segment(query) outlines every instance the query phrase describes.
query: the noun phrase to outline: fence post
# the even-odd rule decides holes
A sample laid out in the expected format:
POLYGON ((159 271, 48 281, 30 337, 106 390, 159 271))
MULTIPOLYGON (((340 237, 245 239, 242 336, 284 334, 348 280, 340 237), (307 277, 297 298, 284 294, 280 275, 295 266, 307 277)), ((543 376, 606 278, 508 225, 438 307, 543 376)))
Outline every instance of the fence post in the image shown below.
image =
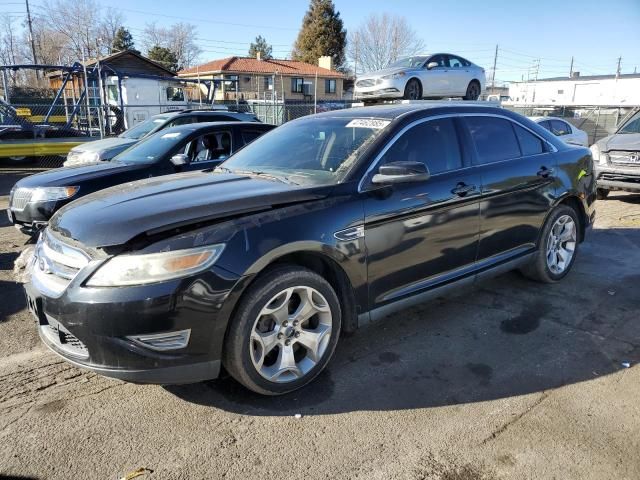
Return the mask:
POLYGON ((591 143, 595 143, 597 140, 597 134, 599 123, 600 111, 600 107, 596 107, 597 109, 595 126, 594 127, 593 142, 591 143))

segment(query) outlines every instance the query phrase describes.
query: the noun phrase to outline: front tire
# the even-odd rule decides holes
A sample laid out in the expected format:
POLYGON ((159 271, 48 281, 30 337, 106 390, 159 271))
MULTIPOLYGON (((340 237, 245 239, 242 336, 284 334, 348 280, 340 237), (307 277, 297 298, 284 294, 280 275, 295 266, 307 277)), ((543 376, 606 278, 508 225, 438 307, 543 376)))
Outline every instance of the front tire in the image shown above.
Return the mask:
POLYGON ((568 274, 572 267, 578 252, 579 242, 579 219, 575 210, 565 205, 560 205, 553 210, 543 227, 536 253, 532 262, 520 270, 524 275, 534 280, 544 283, 556 283, 568 274))
POLYGON ((471 100, 475 101, 479 98, 481 91, 480 83, 475 80, 474 80, 469 83, 469 84, 467 88, 465 96, 462 98, 465 100, 471 100))
POLYGON ((413 78, 407 82, 405 87, 404 92, 403 98, 409 100, 420 100, 422 97, 422 87, 420 83, 417 79, 413 78))
POLYGON ((265 395, 280 395, 298 389, 312 381, 327 365, 336 347, 341 328, 341 311, 338 297, 329 283, 315 272, 297 266, 282 266, 273 269, 262 276, 244 293, 227 333, 222 364, 233 378, 250 390, 265 395))
POLYGON ((601 188, 597 188, 596 193, 596 199, 599 200, 603 200, 607 198, 610 192, 610 190, 601 188))

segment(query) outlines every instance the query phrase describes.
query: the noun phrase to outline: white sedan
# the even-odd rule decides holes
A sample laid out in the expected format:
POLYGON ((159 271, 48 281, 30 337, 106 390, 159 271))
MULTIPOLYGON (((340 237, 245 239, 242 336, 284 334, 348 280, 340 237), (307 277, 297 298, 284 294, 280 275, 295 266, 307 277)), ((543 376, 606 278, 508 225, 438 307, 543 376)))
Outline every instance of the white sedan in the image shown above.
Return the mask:
POLYGON ((574 145, 589 147, 588 134, 584 131, 579 129, 563 119, 556 117, 551 117, 546 116, 542 117, 529 117, 535 122, 555 135, 559 137, 566 143, 574 145))
POLYGON ((466 100, 477 100, 485 87, 485 73, 484 69, 459 56, 445 53, 431 54, 402 58, 390 64, 387 68, 358 76, 356 80, 354 93, 357 98, 364 101, 378 99, 399 99, 417 100, 427 97, 462 97, 466 100))

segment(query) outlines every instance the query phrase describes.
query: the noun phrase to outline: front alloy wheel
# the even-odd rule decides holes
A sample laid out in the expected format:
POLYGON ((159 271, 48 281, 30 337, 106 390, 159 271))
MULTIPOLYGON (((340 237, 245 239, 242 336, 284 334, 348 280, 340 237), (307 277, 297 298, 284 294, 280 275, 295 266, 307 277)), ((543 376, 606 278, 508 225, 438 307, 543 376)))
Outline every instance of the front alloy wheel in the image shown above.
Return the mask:
POLYGON ((422 98, 422 89, 420 84, 418 80, 414 79, 410 79, 406 84, 403 98, 410 100, 418 100, 422 98))
POLYGON ((224 367, 235 379, 249 389, 262 394, 275 395, 287 393, 305 385, 321 372, 330 360, 338 340, 341 324, 341 311, 338 297, 329 283, 315 272, 296 266, 278 266, 264 273, 247 290, 241 299, 226 336, 223 358, 224 367))
POLYGON ((563 274, 571 263, 574 254, 577 241, 577 229, 575 221, 568 215, 561 215, 555 222, 549 233, 547 241, 547 265, 549 269, 553 274, 558 275, 563 274))

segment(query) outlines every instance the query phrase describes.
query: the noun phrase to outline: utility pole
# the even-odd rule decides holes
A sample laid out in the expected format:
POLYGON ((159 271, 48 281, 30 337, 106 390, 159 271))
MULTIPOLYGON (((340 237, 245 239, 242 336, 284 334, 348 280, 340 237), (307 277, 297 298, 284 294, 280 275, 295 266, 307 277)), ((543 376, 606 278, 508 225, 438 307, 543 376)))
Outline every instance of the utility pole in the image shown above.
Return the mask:
MULTIPOLYGON (((29 0, 25 0, 26 4, 27 22, 28 23, 29 37, 33 59, 33 63, 35 64, 39 63, 37 61, 34 37, 33 33, 32 22, 31 14, 30 13, 29 0)), ((36 78, 39 78, 38 70, 36 70, 36 78)))
POLYGON ((497 63, 498 52, 499 48, 498 44, 496 44, 494 59, 492 72, 491 87, 491 92, 494 93, 495 85, 495 75, 497 63))
POLYGON ((570 79, 573 75, 573 68, 574 62, 574 58, 572 55, 571 60, 569 73, 569 77, 570 79))
POLYGON ((621 63, 622 57, 618 57, 617 66, 616 75, 616 79, 619 78, 619 77, 621 73, 621 63))

